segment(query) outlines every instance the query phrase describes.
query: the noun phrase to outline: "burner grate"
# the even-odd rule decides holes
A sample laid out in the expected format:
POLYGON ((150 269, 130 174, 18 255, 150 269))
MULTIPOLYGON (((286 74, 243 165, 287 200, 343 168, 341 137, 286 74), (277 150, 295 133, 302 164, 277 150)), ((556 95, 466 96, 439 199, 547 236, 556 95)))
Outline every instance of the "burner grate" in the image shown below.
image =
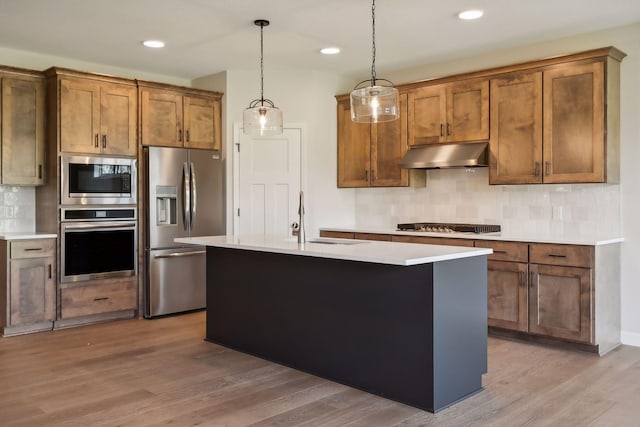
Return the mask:
POLYGON ((420 223, 412 223, 398 224, 398 231, 439 232, 446 232, 450 233, 454 232, 485 233, 500 232, 501 228, 500 225, 486 224, 465 224, 443 223, 429 223, 424 222, 420 223))

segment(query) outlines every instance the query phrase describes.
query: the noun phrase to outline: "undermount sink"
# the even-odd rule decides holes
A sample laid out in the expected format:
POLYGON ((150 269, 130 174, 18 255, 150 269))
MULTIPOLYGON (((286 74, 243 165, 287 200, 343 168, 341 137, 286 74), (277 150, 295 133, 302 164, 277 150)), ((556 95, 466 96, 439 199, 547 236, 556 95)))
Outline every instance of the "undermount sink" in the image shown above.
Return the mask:
POLYGON ((347 245, 364 244, 369 242, 353 240, 345 239, 320 238, 312 238, 306 240, 306 243, 333 244, 331 245, 347 245))

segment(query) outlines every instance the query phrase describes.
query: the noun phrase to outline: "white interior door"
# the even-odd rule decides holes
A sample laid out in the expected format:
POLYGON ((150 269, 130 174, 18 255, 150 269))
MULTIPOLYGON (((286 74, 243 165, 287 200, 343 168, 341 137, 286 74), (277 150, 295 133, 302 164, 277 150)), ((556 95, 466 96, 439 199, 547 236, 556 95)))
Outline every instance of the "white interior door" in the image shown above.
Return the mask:
POLYGON ((241 128, 237 128, 235 152, 237 159, 235 163, 237 169, 235 191, 235 208, 234 234, 239 235, 261 234, 291 236, 291 224, 297 221, 298 197, 301 186, 301 150, 302 128, 285 128, 283 135, 272 137, 259 137, 244 135, 241 128))

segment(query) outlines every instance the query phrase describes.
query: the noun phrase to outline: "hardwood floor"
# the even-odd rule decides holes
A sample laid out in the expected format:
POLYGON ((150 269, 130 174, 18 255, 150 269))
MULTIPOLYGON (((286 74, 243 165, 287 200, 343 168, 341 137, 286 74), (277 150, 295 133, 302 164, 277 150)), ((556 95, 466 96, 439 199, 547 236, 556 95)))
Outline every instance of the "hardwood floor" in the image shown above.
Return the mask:
POLYGON ((0 338, 0 426, 151 426, 158 425, 191 426, 520 426, 640 426, 640 348, 623 346, 603 357, 494 338, 489 339, 489 372, 483 378, 484 391, 434 415, 426 412, 203 341, 204 332, 204 312, 151 320, 129 320, 9 338, 0 338))

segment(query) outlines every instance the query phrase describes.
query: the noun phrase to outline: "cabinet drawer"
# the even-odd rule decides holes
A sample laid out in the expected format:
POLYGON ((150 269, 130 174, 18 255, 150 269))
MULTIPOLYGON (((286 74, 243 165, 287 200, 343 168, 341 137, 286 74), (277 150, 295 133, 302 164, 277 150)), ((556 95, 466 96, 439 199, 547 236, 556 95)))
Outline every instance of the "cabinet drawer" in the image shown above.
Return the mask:
POLYGON ((593 247, 589 246, 554 244, 530 244, 530 263, 535 264, 542 264, 568 266, 592 268, 593 264, 594 252, 593 247))
POLYGON ((18 259, 37 258, 53 256, 55 255, 55 239, 34 239, 30 240, 19 240, 10 242, 10 255, 11 259, 18 259))
POLYGON ((335 238, 354 239, 354 234, 355 233, 351 232, 327 231, 323 230, 321 231, 320 232, 320 237, 335 238))
POLYGON ((495 241, 475 240, 475 247, 489 248, 493 249, 494 252, 488 256, 488 260, 505 261, 510 261, 528 263, 528 243, 495 241))
POLYGON ((416 236, 396 235, 392 235, 392 242, 418 243, 427 244, 443 245, 458 246, 473 247, 474 243, 473 240, 464 239, 448 238, 444 238, 425 236, 416 236))
POLYGON ((137 305, 135 283, 134 279, 125 281, 105 283, 104 284, 80 286, 61 289, 61 317, 62 319, 130 309, 135 309, 137 305))
POLYGON ((391 235, 386 234, 368 233, 355 233, 355 239, 363 240, 384 241, 391 241, 391 235))

